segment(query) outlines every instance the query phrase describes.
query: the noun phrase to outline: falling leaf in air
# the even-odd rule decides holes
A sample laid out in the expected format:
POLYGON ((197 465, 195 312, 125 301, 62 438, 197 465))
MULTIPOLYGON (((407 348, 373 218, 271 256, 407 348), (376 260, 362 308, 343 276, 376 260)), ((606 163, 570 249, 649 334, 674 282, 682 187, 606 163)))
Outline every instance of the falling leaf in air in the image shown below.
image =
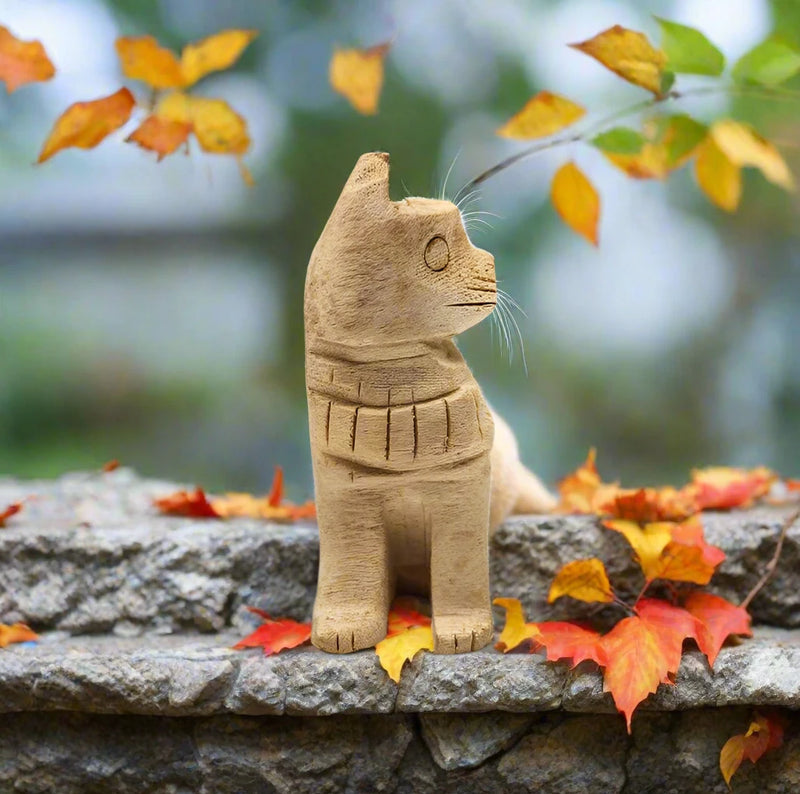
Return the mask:
POLYGON ((38 635, 34 632, 26 625, 22 623, 17 623, 10 625, 0 623, 0 648, 4 648, 11 644, 26 642, 34 642, 39 639, 38 635))
POLYGON ((401 605, 401 611, 395 612, 394 607, 389 611, 388 622, 389 630, 386 637, 375 645, 375 650, 381 665, 395 683, 399 683, 402 669, 406 661, 411 661, 420 650, 433 650, 434 644, 430 617, 412 611, 401 605))
POLYGON ((311 623, 300 623, 291 619, 272 619, 269 614, 262 610, 252 607, 247 607, 248 611, 261 617, 265 621, 249 635, 235 644, 233 649, 241 649, 255 647, 262 647, 266 655, 276 654, 285 649, 296 647, 308 641, 311 635, 311 623))
POLYGON ((549 136, 574 123, 585 115, 585 109, 570 100, 547 91, 541 91, 526 103, 524 107, 507 122, 497 130, 497 135, 502 137, 526 140, 549 136))
POLYGON ((753 717, 746 733, 731 737, 722 748, 720 754, 720 769, 727 784, 730 785, 730 780, 745 759, 755 763, 759 760, 766 751, 780 747, 783 742, 783 727, 775 717, 766 716, 756 712, 753 717))
POLYGON ((218 518, 222 517, 208 501, 204 491, 198 487, 193 493, 182 490, 163 498, 155 499, 154 504, 158 509, 167 514, 191 517, 201 517, 218 518))
POLYGON ((729 467, 708 467, 708 468, 692 470, 690 487, 693 491, 699 509, 721 510, 750 507, 758 499, 766 495, 774 482, 778 479, 776 474, 764 466, 748 470, 729 467))
POLYGON ((662 77, 667 61, 666 53, 652 45, 644 34, 616 25, 590 39, 570 46, 594 58, 607 68, 629 82, 644 88, 659 96, 663 93, 662 77))
POLYGON ((152 114, 144 120, 141 125, 126 138, 126 142, 136 143, 143 148, 156 152, 158 156, 158 161, 177 150, 182 144, 186 143, 192 130, 192 125, 188 123, 166 119, 162 119, 152 114))
POLYGON ((357 111, 365 115, 374 115, 377 111, 384 78, 384 60, 390 46, 388 42, 366 49, 336 49, 330 61, 329 74, 330 84, 335 91, 345 97, 357 111))
POLYGON ((615 496, 619 489, 617 484, 604 483, 599 476, 596 466, 596 450, 591 448, 584 463, 573 472, 561 480, 558 485, 560 500, 555 512, 564 513, 595 513, 600 505, 605 504, 615 496))
POLYGON ((742 183, 741 170, 711 138, 707 138, 698 148, 697 157, 695 161, 695 176, 699 187, 709 200, 718 207, 728 212, 734 212, 738 207, 742 193, 742 183))
POLYGON ((0 528, 6 527, 6 521, 10 518, 18 513, 23 509, 23 505, 20 501, 16 503, 13 503, 7 506, 4 510, 0 511, 0 528))
POLYGON ((707 657, 709 665, 713 666, 718 654, 726 639, 732 635, 752 636, 750 616, 744 608, 737 606, 718 596, 700 591, 693 591, 685 602, 685 609, 697 618, 702 627, 696 638, 699 648, 707 657))
POLYGON ((88 149, 95 147, 110 134, 125 124, 129 119, 135 103, 132 93, 126 88, 121 88, 115 93, 103 98, 91 101, 74 103, 58 118, 40 154, 37 162, 42 163, 64 148, 73 147, 88 149))
POLYGON ((8 94, 29 82, 46 81, 53 77, 55 73, 55 68, 49 58, 42 44, 38 41, 25 42, 18 39, 5 27, 0 26, 0 79, 5 83, 8 94))
POLYGON ((547 600, 549 604, 563 596, 569 596, 577 600, 592 603, 596 602, 609 603, 614 601, 614 595, 603 562, 597 558, 572 561, 565 565, 558 571, 550 588, 547 600))
POLYGON ((713 141, 734 165, 742 167, 756 167, 766 179, 788 191, 793 191, 795 186, 792 175, 784 159, 774 145, 754 131, 751 127, 741 122, 725 119, 712 124, 709 134, 713 141))
POLYGON ((598 246, 598 225, 600 209, 600 198, 594 186, 574 162, 569 162, 558 169, 552 180, 550 195, 552 203, 562 220, 572 229, 594 245, 598 246))
POLYGON ((231 29, 214 34, 200 41, 189 44, 183 48, 180 66, 184 81, 183 86, 190 86, 211 72, 228 69, 237 61, 245 49, 258 35, 257 31, 247 30, 231 29))

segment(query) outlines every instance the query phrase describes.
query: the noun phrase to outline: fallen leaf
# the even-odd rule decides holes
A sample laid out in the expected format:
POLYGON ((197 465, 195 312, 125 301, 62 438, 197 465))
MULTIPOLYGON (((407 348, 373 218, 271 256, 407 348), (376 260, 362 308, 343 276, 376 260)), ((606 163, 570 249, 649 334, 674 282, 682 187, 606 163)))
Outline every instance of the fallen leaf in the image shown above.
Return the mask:
POLYGON ((716 144, 712 138, 708 138, 699 146, 695 166, 695 176, 701 190, 713 204, 728 212, 734 212, 739 204, 742 192, 741 168, 731 161, 722 149, 716 144))
POLYGON ((598 246, 598 225, 600 210, 600 199, 596 189, 574 162, 569 162, 558 169, 551 183, 550 197, 552 203, 562 220, 572 229, 594 245, 598 246))
POLYGON ((38 635, 34 632, 26 625, 22 623, 17 623, 10 625, 0 624, 0 648, 4 648, 11 644, 26 642, 34 642, 39 639, 38 635))
POLYGON ((693 591, 685 602, 685 609, 697 618, 702 627, 696 638, 700 650, 707 656, 708 662, 712 667, 725 640, 732 635, 752 636, 750 616, 745 609, 735 605, 716 595, 700 591, 693 591))
POLYGON ((783 727, 776 719, 767 717, 756 712, 746 733, 741 735, 735 735, 726 742, 720 753, 720 769, 727 785, 745 758, 755 764, 767 750, 776 748, 781 746, 783 742, 783 727))
POLYGON ((296 647, 308 641, 311 635, 311 623, 298 623, 291 619, 272 619, 268 613, 253 607, 246 607, 249 611, 260 616, 265 621, 249 635, 235 644, 233 649, 240 649, 254 647, 262 647, 266 655, 278 653, 282 650, 296 647))
POLYGON ((172 51, 161 46, 153 36, 148 35, 139 37, 121 37, 116 40, 115 45, 123 73, 128 78, 143 81, 156 90, 184 87, 185 82, 180 63, 172 51))
POLYGON ((800 491, 800 479, 786 479, 784 482, 786 486, 789 491, 800 491))
POLYGON ((160 100, 153 114, 161 119, 190 125, 202 149, 209 152, 241 155, 249 149, 250 141, 246 121, 223 100, 192 96, 179 92, 173 92, 160 100))
POLYGON ((722 73, 725 65, 724 55, 702 32, 692 27, 655 17, 662 31, 661 48, 667 56, 667 66, 671 71, 679 73, 718 76, 722 73))
POLYGON ((191 517, 201 517, 218 518, 222 517, 207 499, 203 489, 197 487, 193 493, 182 490, 163 498, 155 499, 154 504, 158 509, 167 514, 191 517))
POLYGON ((281 503, 283 499, 284 476, 282 467, 276 465, 275 469, 273 479, 267 501, 270 507, 278 507, 281 503))
POLYGON ((7 506, 4 510, 0 511, 0 528, 6 527, 6 520, 22 511, 23 505, 20 501, 16 503, 13 503, 7 506))
POLYGON ((733 164, 742 167, 751 166, 759 169, 766 179, 788 191, 794 191, 794 180, 785 161, 774 145, 761 136, 746 124, 729 119, 715 122, 710 129, 710 135, 716 144, 733 164))
POLYGON ((532 653, 544 647, 548 661, 567 660, 572 667, 586 660, 591 660, 601 666, 606 664, 606 658, 601 635, 590 628, 571 622, 550 621, 530 624, 538 632, 532 638, 532 653))
POLYGON ((570 100, 547 91, 541 91, 525 103, 524 107, 507 122, 497 130, 497 135, 502 137, 526 140, 549 136, 574 123, 585 115, 585 109, 570 100))
POLYGON ((601 505, 605 504, 614 498, 618 490, 618 484, 603 483, 596 469, 596 448, 591 448, 584 463, 573 472, 561 480, 558 485, 560 500, 555 512, 564 513, 595 513, 601 505))
POLYGON ((770 39, 761 43, 743 55, 734 66, 732 72, 732 77, 736 80, 758 83, 762 85, 775 86, 790 79, 800 72, 800 51, 788 42, 775 39, 770 39))
POLYGON ((389 42, 366 49, 335 49, 330 63, 329 78, 332 88, 346 98, 357 111, 365 115, 372 115, 376 113, 384 79, 384 60, 389 48, 389 42))
POLYGON ((667 61, 666 53, 652 45, 644 34, 616 25, 590 39, 570 46, 594 58, 607 68, 629 82, 647 89, 658 96, 662 94, 662 74, 667 61))
POLYGON ((634 551, 636 560, 639 564, 647 580, 652 582, 658 569, 658 562, 663 551, 672 539, 672 522, 655 522, 649 523, 642 527, 634 521, 622 520, 609 520, 602 522, 604 526, 623 535, 634 551))
POLYGON ((227 69, 237 61, 246 47, 258 36, 258 32, 253 30, 244 30, 232 29, 217 33, 202 40, 188 45, 182 51, 180 66, 184 86, 191 86, 203 77, 212 72, 227 69))
POLYGON ((563 596, 569 596, 577 600, 591 603, 596 602, 609 603, 614 601, 614 595, 603 563, 598 557, 570 562, 560 569, 551 585, 547 600, 549 604, 563 596))
POLYGON ((156 114, 147 117, 137 129, 129 135, 126 141, 136 143, 143 148, 156 152, 160 161, 166 156, 177 150, 180 146, 186 142, 193 126, 188 123, 159 118, 156 114))
POLYGON ((17 39, 6 27, 0 26, 0 78, 5 84, 7 91, 11 93, 23 85, 33 82, 50 80, 55 74, 55 68, 49 58, 42 44, 37 40, 26 42, 17 39))
POLYGON ((109 473, 114 471, 120 467, 120 463, 117 459, 113 459, 108 461, 100 468, 103 473, 109 473))
POLYGON ((637 706, 662 683, 668 683, 677 671, 680 662, 683 640, 696 636, 696 620, 684 610, 653 599, 643 599, 636 607, 637 614, 622 620, 601 640, 606 659, 604 674, 604 691, 610 692, 618 709, 625 715, 628 732, 630 733, 632 715, 637 706))
POLYGON ((122 88, 116 92, 101 99, 73 104, 57 119, 51 132, 41 151, 37 162, 42 163, 64 148, 73 147, 88 149, 95 147, 110 134, 125 124, 129 119, 135 103, 132 93, 126 88, 122 88))
POLYGON ((381 665, 395 683, 399 683, 403 665, 414 658, 420 650, 433 650, 434 644, 432 629, 429 624, 407 628, 389 635, 375 645, 375 650, 381 665))
POLYGON ((420 612, 417 599, 407 596, 396 598, 389 612, 387 623, 387 636, 392 636, 408 629, 421 626, 431 626, 431 617, 420 612))
POLYGON ((728 467, 709 467, 692 471, 690 485, 699 509, 723 510, 749 507, 758 499, 766 495, 774 482, 778 479, 777 475, 766 467, 760 467, 750 470, 728 467))
POLYGON ((506 610, 505 624, 495 648, 504 652, 512 650, 527 640, 540 636, 535 624, 526 623, 520 601, 513 598, 497 598, 492 602, 506 610))
POLYGON ((621 490, 607 503, 599 506, 599 512, 620 519, 645 523, 665 521, 682 521, 698 511, 692 495, 671 487, 657 488, 641 488, 633 490, 621 490))

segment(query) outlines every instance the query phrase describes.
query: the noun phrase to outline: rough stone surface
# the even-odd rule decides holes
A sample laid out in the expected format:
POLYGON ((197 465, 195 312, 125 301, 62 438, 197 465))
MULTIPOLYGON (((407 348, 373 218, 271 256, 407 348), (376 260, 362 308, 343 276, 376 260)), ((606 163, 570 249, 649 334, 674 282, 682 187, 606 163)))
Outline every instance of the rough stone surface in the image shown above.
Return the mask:
MULTIPOLYGON (((474 653, 450 656, 421 653, 405 668, 399 686, 390 681, 372 650, 346 655, 328 655, 308 645, 266 658, 259 649, 233 651, 236 634, 181 636, 148 635, 136 638, 86 635, 72 637, 53 632, 34 645, 13 645, 0 651, 0 711, 75 710, 95 713, 188 716, 223 714, 259 715, 278 714, 319 716, 364 714, 460 712, 537 712, 557 710, 597 713, 614 713, 612 698, 602 691, 602 678, 596 667, 586 662, 571 672, 566 664, 546 662, 542 656, 523 653, 503 654, 490 647, 474 653)), ((664 685, 639 708, 665 711, 748 704, 800 707, 800 632, 758 628, 755 638, 722 650, 712 672, 698 651, 685 653, 674 687, 664 685)))
MULTIPOLYGON (((274 614, 306 619, 311 615, 318 558, 318 535, 314 524, 281 525, 242 519, 222 521, 166 517, 157 513, 151 501, 184 486, 140 478, 124 468, 104 475, 76 473, 51 481, 0 480, 0 506, 34 495, 0 534, 0 621, 26 621, 39 629, 58 629, 78 633, 111 632, 128 636, 146 631, 218 631, 232 624, 240 629, 250 625, 242 604, 256 605, 274 614)), ((580 606, 565 599, 546 605, 546 591, 555 572, 566 562, 589 555, 603 558, 620 593, 637 592, 642 580, 623 537, 603 529, 593 517, 570 516, 514 517, 496 532, 492 545, 492 590, 497 595, 520 598, 531 619, 579 618, 580 606)), ((724 549, 728 556, 713 580, 716 592, 739 601, 759 578, 772 552, 787 508, 760 508, 726 514, 707 514, 704 518, 708 540, 724 549)), ((790 530, 776 575, 753 602, 751 611, 756 621, 784 627, 800 626, 800 590, 792 580, 800 566, 800 525, 790 530)))
MULTIPOLYGON (((402 794, 463 794, 503 792, 634 794, 725 793, 727 789, 719 771, 719 751, 727 738, 746 729, 752 712, 749 708, 720 708, 668 713, 641 713, 634 716, 632 737, 626 734, 623 722, 607 715, 546 714, 533 722, 511 748, 490 756, 474 768, 444 769, 436 763, 411 715, 344 716, 335 718, 222 716, 189 718, 41 713, 8 714, 0 722, 0 792, 79 794, 279 794, 382 792, 402 794)), ((755 766, 745 762, 732 782, 736 794, 794 794, 800 786, 800 713, 783 711, 789 729, 783 746, 766 754, 755 766)), ((475 723, 475 715, 453 715, 453 720, 464 719, 463 732, 475 723)))

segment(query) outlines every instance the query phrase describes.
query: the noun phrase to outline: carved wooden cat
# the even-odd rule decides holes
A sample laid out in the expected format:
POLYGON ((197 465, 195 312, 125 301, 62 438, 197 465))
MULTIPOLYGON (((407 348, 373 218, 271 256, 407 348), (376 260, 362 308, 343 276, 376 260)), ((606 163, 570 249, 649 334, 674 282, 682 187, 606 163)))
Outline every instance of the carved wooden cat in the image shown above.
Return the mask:
POLYGON ((491 411, 452 338, 487 317, 496 305, 496 287, 493 256, 471 245, 457 207, 448 201, 418 198, 392 202, 389 197, 389 156, 371 152, 359 158, 310 258, 305 290, 306 379, 320 543, 319 583, 313 618, 312 643, 328 652, 348 652, 372 646, 386 635, 388 609, 395 591, 431 594, 435 652, 448 653, 476 650, 492 639, 488 560, 489 531, 511 512, 548 512, 555 500, 519 461, 512 431, 491 411))

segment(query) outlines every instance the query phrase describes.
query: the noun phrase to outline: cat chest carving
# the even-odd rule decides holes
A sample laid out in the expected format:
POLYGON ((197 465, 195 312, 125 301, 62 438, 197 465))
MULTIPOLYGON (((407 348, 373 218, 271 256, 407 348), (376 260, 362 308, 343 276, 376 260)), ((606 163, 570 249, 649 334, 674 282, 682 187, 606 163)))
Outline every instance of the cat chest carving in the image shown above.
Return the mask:
POLYGON ((493 425, 491 414, 478 387, 456 350, 453 354, 411 356, 387 363, 366 363, 346 362, 311 354, 307 361, 307 382, 311 436, 319 439, 316 452, 366 467, 392 471, 404 471, 460 462, 489 451, 492 445, 493 425))

